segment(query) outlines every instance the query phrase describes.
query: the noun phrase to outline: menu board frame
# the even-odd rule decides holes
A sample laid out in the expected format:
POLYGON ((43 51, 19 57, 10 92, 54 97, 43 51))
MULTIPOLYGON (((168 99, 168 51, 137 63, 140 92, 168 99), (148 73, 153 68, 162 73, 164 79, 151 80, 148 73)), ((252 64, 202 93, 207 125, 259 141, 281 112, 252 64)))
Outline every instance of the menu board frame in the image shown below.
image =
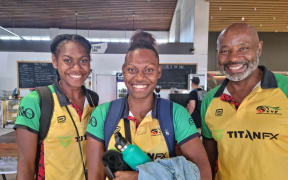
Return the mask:
MULTIPOLYGON (((53 73, 47 71, 46 77, 45 76, 45 71, 38 72, 36 69, 38 64, 40 70, 44 70, 40 67, 44 65, 50 65, 51 64, 53 68, 53 66, 51 61, 30 61, 20 60, 22 61, 17 61, 17 85, 18 89, 28 89, 37 87, 41 86, 45 86, 53 83, 56 79, 56 70, 52 72, 53 73), (33 70, 29 69, 33 74, 31 74, 31 82, 31 86, 27 87, 27 83, 26 85, 22 85, 26 83, 21 83, 21 77, 23 80, 23 76, 25 79, 25 75, 22 74, 25 73, 29 73, 27 72, 21 72, 20 68, 19 70, 20 65, 24 65, 22 64, 27 64, 27 66, 31 66, 31 65, 35 66, 33 70), (37 74, 38 73, 42 76, 46 78, 48 77, 49 79, 49 77, 51 78, 46 81, 50 83, 45 83, 37 82, 35 79, 35 77, 37 74), (55 76, 52 78, 50 77, 55 76), (41 85, 43 84, 45 84, 46 85, 41 85), (40 64, 41 66, 39 66, 40 64)), ((37 77, 40 77, 39 74, 37 77)))

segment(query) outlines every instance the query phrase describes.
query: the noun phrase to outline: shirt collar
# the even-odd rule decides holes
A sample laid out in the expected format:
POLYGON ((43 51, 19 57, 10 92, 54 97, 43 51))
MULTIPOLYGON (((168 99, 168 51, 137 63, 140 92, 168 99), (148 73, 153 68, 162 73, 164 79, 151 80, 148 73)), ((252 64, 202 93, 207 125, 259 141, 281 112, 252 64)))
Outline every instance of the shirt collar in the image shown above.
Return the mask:
MULTIPOLYGON (((58 81, 54 83, 53 86, 59 102, 61 107, 66 106, 71 104, 70 100, 68 98, 64 93, 60 87, 59 85, 59 81, 58 81)), ((86 96, 85 102, 87 98, 88 99, 89 99, 89 95, 88 90, 84 87, 86 86, 81 86, 82 91, 85 93, 85 98, 86 96)), ((94 105, 91 105, 89 101, 88 101, 90 106, 92 106, 94 105)))
MULTIPOLYGON (((261 88, 264 89, 276 88, 278 87, 276 79, 273 73, 270 71, 264 66, 258 66, 259 69, 263 72, 263 76, 261 80, 261 88)), ((216 93, 215 93, 214 97, 220 97, 224 92, 226 88, 227 84, 230 81, 226 78, 220 86, 216 93)))
MULTIPOLYGON (((128 102, 128 95, 125 96, 124 109, 122 117, 125 119, 129 118, 128 117, 129 114, 130 116, 130 112, 128 102)), ((153 97, 154 101, 153 105, 152 110, 147 113, 146 116, 152 114, 152 118, 156 118, 156 112, 157 102, 157 98, 154 93, 153 97)))

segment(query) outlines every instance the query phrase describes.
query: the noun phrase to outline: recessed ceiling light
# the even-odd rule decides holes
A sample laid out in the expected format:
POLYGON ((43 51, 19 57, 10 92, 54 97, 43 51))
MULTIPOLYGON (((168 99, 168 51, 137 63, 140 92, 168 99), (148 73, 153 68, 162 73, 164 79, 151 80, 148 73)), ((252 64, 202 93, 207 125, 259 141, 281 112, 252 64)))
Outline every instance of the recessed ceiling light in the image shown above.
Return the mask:
POLYGON ((261 27, 264 25, 260 24, 258 25, 261 27))
POLYGON ((256 9, 258 8, 254 7, 254 11, 258 10, 256 9))
POLYGON ((221 5, 219 8, 219 11, 223 10, 222 9, 221 5))
POLYGON ((273 17, 273 20, 276 20, 276 17, 273 17))
POLYGON ((245 19, 245 17, 243 17, 242 16, 241 21, 244 21, 245 19))

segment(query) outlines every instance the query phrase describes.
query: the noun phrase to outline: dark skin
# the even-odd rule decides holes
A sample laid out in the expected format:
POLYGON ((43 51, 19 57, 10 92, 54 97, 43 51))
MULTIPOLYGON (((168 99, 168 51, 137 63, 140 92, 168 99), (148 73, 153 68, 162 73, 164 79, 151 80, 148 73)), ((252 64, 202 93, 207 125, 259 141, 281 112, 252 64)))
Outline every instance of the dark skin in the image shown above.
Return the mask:
MULTIPOLYGON (((248 62, 252 62, 256 59, 257 55, 260 56, 262 51, 263 42, 259 40, 258 34, 255 29, 251 27, 246 24, 233 24, 226 29, 226 30, 222 32, 218 38, 218 45, 217 43, 218 51, 218 65, 220 66, 224 64, 233 62, 234 66, 231 68, 227 67, 226 71, 231 75, 236 72, 238 73, 245 70, 245 66, 237 65, 237 62, 241 62, 245 61, 248 62)), ((231 95, 236 101, 240 103, 249 95, 256 85, 262 78, 263 74, 257 67, 248 77, 242 80, 238 81, 229 81, 226 87, 231 95)), ((214 178, 215 173, 214 172, 217 158, 218 158, 217 142, 213 139, 208 139, 204 138, 203 143, 208 155, 209 160, 212 170, 214 178)))
MULTIPOLYGON (((152 50, 146 49, 137 49, 128 53, 125 63, 122 68, 123 75, 126 86, 129 90, 128 103, 130 110, 140 122, 153 107, 153 91, 156 87, 157 81, 161 76, 162 71, 157 57, 152 50)), ((197 137, 188 141, 180 146, 182 152, 185 157, 191 161, 193 161, 199 167, 202 180, 210 180, 212 177, 208 160, 205 150, 199 138, 197 137)), ((103 167, 100 162, 100 160, 104 152, 104 147, 103 143, 97 142, 88 137, 87 150, 89 175, 89 179, 94 180, 103 180, 104 178, 103 174, 101 174, 103 171, 103 167)), ((138 180, 138 172, 132 171, 116 171, 114 180, 138 180)))
MULTIPOLYGON (((85 96, 81 89, 82 85, 87 78, 90 72, 90 59, 89 55, 85 49, 82 45, 76 42, 69 41, 60 45, 59 46, 59 51, 57 56, 53 54, 52 57, 52 64, 58 71, 61 79, 59 83, 62 90, 69 100, 79 106, 83 111, 85 96)), ((17 176, 17 180, 30 180, 34 178, 36 150, 37 150, 38 135, 26 129, 18 128, 16 130, 16 138, 18 149, 18 159, 17 176)))

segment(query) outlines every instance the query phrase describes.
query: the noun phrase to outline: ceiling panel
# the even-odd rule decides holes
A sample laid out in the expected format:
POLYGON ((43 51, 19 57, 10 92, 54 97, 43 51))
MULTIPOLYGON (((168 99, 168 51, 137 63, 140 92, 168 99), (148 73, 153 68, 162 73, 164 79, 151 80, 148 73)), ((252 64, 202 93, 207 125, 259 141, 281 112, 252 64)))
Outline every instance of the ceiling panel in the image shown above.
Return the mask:
POLYGON ((0 25, 7 28, 51 28, 74 29, 77 27, 77 29, 117 30, 133 30, 138 29, 149 30, 168 31, 171 23, 177 0, 68 0, 0 0, 0 25))
POLYGON ((260 32, 288 32, 288 0, 210 0, 210 10, 209 31, 220 31, 224 28, 233 23, 237 22, 239 23, 244 22, 250 24, 255 27, 260 32))

